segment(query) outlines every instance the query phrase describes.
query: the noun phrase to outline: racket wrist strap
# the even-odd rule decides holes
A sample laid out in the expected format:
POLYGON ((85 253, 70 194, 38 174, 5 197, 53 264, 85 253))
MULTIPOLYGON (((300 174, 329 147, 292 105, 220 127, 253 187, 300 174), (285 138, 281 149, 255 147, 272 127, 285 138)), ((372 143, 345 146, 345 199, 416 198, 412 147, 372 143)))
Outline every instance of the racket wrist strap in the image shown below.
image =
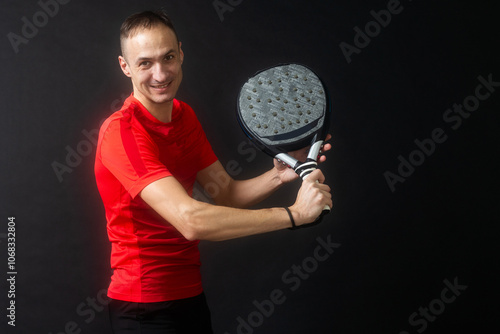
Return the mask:
POLYGON ((289 208, 288 207, 284 207, 284 208, 288 214, 291 222, 292 227, 288 228, 291 230, 294 230, 298 228, 298 227, 295 223, 293 216, 289 208))

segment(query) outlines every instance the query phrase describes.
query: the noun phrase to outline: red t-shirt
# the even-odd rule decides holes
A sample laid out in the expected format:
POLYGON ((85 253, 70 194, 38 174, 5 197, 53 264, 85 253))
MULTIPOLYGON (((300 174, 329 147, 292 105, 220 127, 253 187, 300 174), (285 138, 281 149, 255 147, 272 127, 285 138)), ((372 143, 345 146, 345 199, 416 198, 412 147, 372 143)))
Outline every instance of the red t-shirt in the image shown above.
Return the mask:
POLYGON ((112 244, 111 255, 111 266, 114 270, 108 292, 110 298, 133 302, 157 302, 191 297, 202 293, 198 241, 188 241, 170 224, 162 218, 138 196, 145 186, 161 178, 174 176, 191 196, 197 172, 214 163, 217 159, 192 109, 186 104, 177 100, 173 101, 172 121, 168 123, 160 122, 150 114, 140 102, 131 95, 125 102, 121 110, 114 113, 103 124, 100 131, 96 154, 95 169, 96 181, 106 212, 108 237, 112 244))

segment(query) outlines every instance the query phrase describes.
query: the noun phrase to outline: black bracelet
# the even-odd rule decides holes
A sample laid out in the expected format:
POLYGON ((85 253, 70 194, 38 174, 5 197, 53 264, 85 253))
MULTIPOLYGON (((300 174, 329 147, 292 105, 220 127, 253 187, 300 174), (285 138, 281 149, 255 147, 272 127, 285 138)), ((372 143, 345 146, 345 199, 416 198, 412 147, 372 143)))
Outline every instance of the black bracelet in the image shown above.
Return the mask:
POLYGON ((288 229, 290 229, 293 230, 299 228, 296 225, 291 212, 288 207, 284 207, 284 208, 288 214, 291 221, 292 227, 288 229))

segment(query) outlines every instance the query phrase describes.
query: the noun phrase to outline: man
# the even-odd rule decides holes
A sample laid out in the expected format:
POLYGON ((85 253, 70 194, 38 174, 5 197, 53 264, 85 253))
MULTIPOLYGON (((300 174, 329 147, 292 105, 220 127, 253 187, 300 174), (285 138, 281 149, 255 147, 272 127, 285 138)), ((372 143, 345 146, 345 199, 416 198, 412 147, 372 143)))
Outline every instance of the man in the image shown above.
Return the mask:
MULTIPOLYGON (((128 17, 121 27, 121 53, 119 64, 124 74, 132 80, 133 92, 120 110, 109 117, 101 127, 97 149, 95 167, 96 180, 106 211, 108 236, 112 244, 111 265, 114 271, 108 291, 111 324, 115 333, 212 333, 209 312, 201 284, 198 240, 222 240, 289 228, 292 220, 298 225, 312 223, 326 205, 332 206, 329 186, 323 184, 324 177, 319 169, 312 173, 299 189, 295 203, 288 208, 274 208, 258 210, 244 209, 261 201, 282 185, 297 178, 294 172, 276 161, 273 169, 255 178, 242 181, 233 180, 225 171, 215 155, 192 109, 186 104, 174 98, 182 79, 182 66, 184 54, 174 28, 167 16, 161 12, 144 12, 128 17), (214 175, 230 180, 214 194, 215 205, 199 202, 191 197, 194 182, 198 181, 201 187, 214 182, 214 175)), ((330 145, 326 144, 323 150, 330 150, 330 145)))

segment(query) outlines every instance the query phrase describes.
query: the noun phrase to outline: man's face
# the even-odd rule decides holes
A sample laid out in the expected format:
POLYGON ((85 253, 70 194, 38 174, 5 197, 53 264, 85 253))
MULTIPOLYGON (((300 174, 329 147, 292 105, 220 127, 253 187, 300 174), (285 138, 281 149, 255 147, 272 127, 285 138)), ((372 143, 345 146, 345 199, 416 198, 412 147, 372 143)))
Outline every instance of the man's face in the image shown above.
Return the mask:
POLYGON ((156 109, 163 106, 171 105, 182 79, 182 69, 181 67, 184 57, 181 46, 172 30, 162 25, 158 25, 150 29, 143 29, 133 36, 124 41, 123 51, 124 55, 119 57, 119 60, 122 70, 132 81, 134 89, 134 96, 149 109, 156 109))

